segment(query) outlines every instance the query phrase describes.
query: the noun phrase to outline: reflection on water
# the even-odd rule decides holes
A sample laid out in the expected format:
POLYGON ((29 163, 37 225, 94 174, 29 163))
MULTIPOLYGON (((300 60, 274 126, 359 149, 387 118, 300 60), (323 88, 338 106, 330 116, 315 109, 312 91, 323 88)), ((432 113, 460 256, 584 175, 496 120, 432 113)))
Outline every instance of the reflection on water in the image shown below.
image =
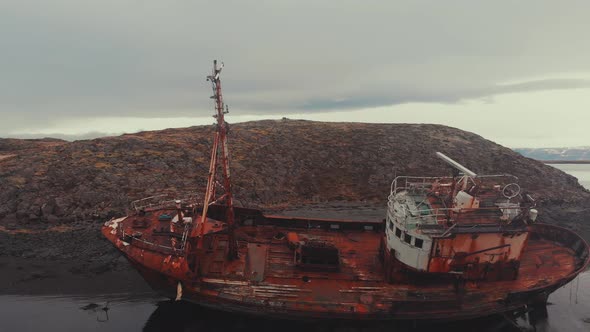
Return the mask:
POLYGON ((537 326, 537 331, 590 331, 590 270, 581 274, 574 280, 568 284, 554 292, 549 298, 549 303, 548 307, 549 319, 545 322, 537 326))
MULTIPOLYGON (((278 331, 284 332, 295 331, 340 331, 344 332, 361 331, 431 331, 435 329, 439 331, 525 331, 534 329, 523 319, 516 320, 516 324, 500 315, 471 321, 450 323, 405 322, 381 323, 345 322, 306 322, 282 321, 248 317, 210 310, 188 303, 168 301, 151 294, 118 295, 114 294, 97 297, 71 296, 66 297, 10 296, 0 296, 0 331, 145 331, 149 332, 156 331, 184 332, 197 331, 278 331)), ((586 272, 577 279, 551 295, 548 308, 549 318, 535 323, 536 331, 590 331, 590 273, 586 272)))
POLYGON ((136 294, 132 296, 123 294, 111 294, 99 297, 73 296, 24 296, 10 295, 0 296, 0 331, 135 331, 141 331, 150 314, 156 310, 156 304, 162 299, 151 294, 136 294))
MULTIPOLYGON (((457 323, 397 322, 376 322, 332 321, 310 322, 273 320, 248 317, 204 309, 192 304, 169 301, 159 302, 157 308, 148 319, 144 327, 143 332, 168 331, 174 332, 199 331, 246 331, 275 332, 279 330, 283 332, 319 331, 326 332, 330 331, 337 332, 364 332, 372 331, 376 332, 407 331, 449 331, 459 332, 464 331, 521 331, 515 328, 514 324, 503 317, 499 316, 457 323)), ((526 329, 528 325, 520 321, 522 327, 526 329)))

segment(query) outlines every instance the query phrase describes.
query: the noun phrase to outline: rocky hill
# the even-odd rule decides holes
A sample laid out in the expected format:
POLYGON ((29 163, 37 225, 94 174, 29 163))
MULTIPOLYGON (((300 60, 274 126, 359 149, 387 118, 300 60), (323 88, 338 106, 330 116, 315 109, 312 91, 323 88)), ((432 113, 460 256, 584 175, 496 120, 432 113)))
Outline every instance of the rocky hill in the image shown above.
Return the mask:
MULTIPOLYGON (((390 184, 395 175, 449 175, 449 168, 435 157, 435 151, 442 151, 479 174, 510 173, 519 177, 522 186, 551 211, 547 216, 561 219, 556 207, 568 212, 574 207, 590 207, 590 193, 579 185, 576 179, 556 169, 521 155, 472 133, 439 125, 399 124, 326 123, 283 119, 242 123, 231 126, 230 133, 234 194, 242 205, 266 208, 332 201, 370 201, 380 205, 385 203, 390 184)), ((182 128, 71 142, 50 139, 38 140, 0 139, 0 225, 23 226, 93 220, 100 221, 124 213, 132 200, 164 192, 202 191, 205 185, 214 128, 210 126, 182 128)))

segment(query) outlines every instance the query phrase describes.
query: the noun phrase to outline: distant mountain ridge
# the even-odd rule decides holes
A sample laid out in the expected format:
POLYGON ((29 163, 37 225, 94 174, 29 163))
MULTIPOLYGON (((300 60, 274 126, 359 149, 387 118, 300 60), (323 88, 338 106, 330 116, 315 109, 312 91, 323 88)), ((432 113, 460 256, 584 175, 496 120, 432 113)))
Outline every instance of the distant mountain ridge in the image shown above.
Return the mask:
POLYGON ((556 161, 570 160, 571 161, 586 161, 590 160, 590 145, 585 147, 563 148, 520 148, 512 149, 515 151, 526 157, 538 160, 549 161, 555 160, 556 161))

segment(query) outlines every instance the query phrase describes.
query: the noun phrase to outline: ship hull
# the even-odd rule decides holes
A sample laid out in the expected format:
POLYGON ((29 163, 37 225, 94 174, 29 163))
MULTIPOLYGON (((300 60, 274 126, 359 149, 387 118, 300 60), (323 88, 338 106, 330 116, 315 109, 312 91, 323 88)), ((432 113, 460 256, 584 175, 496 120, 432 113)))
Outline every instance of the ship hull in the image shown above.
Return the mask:
POLYGON ((226 233, 215 234, 208 251, 195 258, 201 261, 191 268, 190 255, 184 256, 122 241, 120 234, 105 226, 103 233, 131 263, 154 290, 167 297, 185 300, 213 309, 245 314, 285 319, 402 320, 426 319, 435 320, 459 320, 479 317, 514 310, 526 305, 536 305, 544 303, 550 293, 573 279, 588 266, 588 246, 585 241, 571 231, 556 226, 539 224, 531 227, 531 237, 524 253, 519 275, 515 281, 483 282, 469 282, 459 287, 443 277, 438 280, 422 279, 420 274, 411 275, 411 282, 387 283, 378 249, 382 236, 378 224, 342 221, 276 217, 265 217, 259 213, 252 224, 247 222, 239 228, 251 236, 240 240, 240 259, 229 263, 225 258, 223 245, 215 246, 226 241, 226 233), (289 248, 282 242, 269 235, 266 242, 261 241, 270 228, 274 233, 299 232, 299 236, 321 237, 339 245, 343 263, 337 271, 303 271, 293 264, 289 248), (315 225, 319 228, 326 224, 325 229, 305 230, 298 228, 298 224, 315 225), (180 282, 182 294, 177 294, 180 282), (367 231, 369 224, 375 227, 367 231))
MULTIPOLYGON (((380 321, 413 320, 450 321, 464 320, 489 316, 494 314, 510 312, 526 306, 530 307, 545 304, 547 300, 547 296, 561 286, 557 285, 528 292, 513 293, 512 296, 519 297, 509 304, 491 303, 487 305, 481 304, 479 308, 471 310, 465 310, 458 307, 454 310, 417 310, 411 311, 403 310, 370 314, 363 314, 278 310, 262 305, 246 304, 238 301, 224 300, 216 297, 206 296, 200 293, 184 289, 182 300, 210 309, 265 318, 292 320, 350 320, 380 321)), ((132 265, 154 291, 164 297, 171 299, 176 299, 176 287, 169 283, 173 280, 162 281, 162 276, 158 271, 150 270, 141 265, 131 262, 132 265)), ((572 279, 564 281, 565 285, 572 279)))

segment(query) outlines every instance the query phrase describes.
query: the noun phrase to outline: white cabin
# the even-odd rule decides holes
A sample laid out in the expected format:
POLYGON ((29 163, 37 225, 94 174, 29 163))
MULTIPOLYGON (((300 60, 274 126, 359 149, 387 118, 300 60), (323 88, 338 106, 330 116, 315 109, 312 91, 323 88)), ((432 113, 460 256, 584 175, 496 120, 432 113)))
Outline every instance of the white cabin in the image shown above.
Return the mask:
POLYGON ((430 236, 420 231, 419 226, 423 224, 437 224, 436 216, 432 215, 432 210, 425 195, 413 195, 406 191, 403 191, 389 196, 388 208, 386 218, 386 236, 387 250, 394 250, 395 258, 407 266, 420 271, 426 271, 428 266, 430 251, 431 253, 432 240, 430 236))

